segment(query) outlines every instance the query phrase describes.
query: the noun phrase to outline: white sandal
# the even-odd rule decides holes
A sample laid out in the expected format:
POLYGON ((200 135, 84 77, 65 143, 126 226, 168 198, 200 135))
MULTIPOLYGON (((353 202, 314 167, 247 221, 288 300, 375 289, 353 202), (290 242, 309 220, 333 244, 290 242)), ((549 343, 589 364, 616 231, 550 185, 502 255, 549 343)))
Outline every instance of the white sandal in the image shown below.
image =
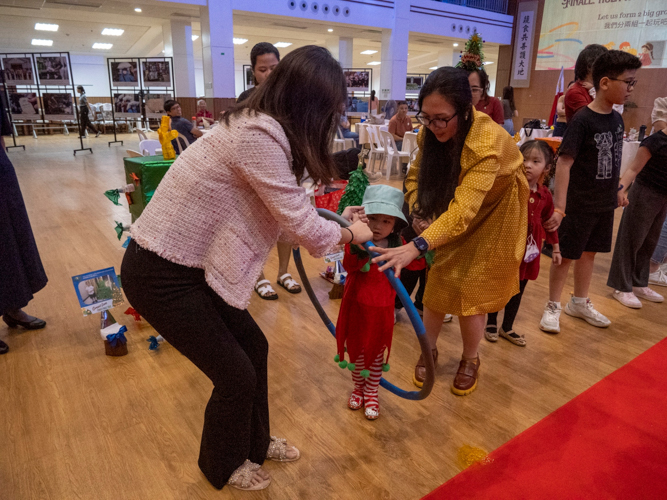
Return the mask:
POLYGON ((270 478, 262 480, 262 481, 254 485, 250 484, 254 476, 261 478, 255 474, 261 467, 259 464, 254 463, 247 459, 241 466, 234 471, 227 482, 228 485, 241 490, 250 491, 262 490, 268 487, 271 482, 270 478))
POLYGON ((290 293, 295 294, 301 293, 302 289, 300 284, 292 278, 291 274, 287 273, 278 278, 277 284, 279 285, 290 293))
POLYGON ((272 287, 269 280, 264 279, 257 282, 255 286, 255 291, 262 299, 267 300, 278 300, 278 295, 272 287))
POLYGON ((271 442, 267 451, 266 459, 282 462, 292 462, 298 460, 300 457, 300 451, 294 446, 290 446, 288 447, 295 450, 297 454, 296 457, 292 458, 287 457, 287 453, 288 445, 286 443, 286 439, 282 438, 278 438, 274 436, 271 436, 271 442))

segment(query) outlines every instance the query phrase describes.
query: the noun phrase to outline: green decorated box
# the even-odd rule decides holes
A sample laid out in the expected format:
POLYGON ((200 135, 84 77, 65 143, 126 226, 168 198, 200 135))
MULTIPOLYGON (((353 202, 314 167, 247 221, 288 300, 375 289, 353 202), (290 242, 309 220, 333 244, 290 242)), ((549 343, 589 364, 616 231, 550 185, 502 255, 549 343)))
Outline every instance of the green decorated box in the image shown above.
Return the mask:
POLYGON ((174 160, 164 160, 162 156, 157 156, 135 157, 130 157, 124 158, 124 165, 126 177, 126 183, 135 185, 135 191, 128 194, 129 210, 132 217, 133 224, 139 216, 152 197, 158 185, 172 164, 174 160))

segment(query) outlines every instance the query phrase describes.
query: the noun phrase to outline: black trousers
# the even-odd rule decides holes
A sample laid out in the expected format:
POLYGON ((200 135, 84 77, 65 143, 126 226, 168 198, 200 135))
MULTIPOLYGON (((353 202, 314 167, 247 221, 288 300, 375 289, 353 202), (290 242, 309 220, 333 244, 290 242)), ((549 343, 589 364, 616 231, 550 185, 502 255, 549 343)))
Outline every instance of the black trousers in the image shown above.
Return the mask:
MULTIPOLYGON (((419 287, 415 296, 414 306, 419 310, 423 312, 423 305, 422 301, 424 293, 426 281, 426 269, 415 271, 404 269, 402 269, 400 279, 408 294, 411 295, 419 281, 419 287)), ((404 308, 397 294, 395 301, 395 308, 398 309, 404 308)))
POLYGON ((89 111, 88 107, 80 107, 80 135, 83 136, 87 128, 97 134, 98 130, 91 122, 89 116, 89 111))
POLYGON ((618 232, 608 278, 607 285, 622 292, 632 292, 633 287, 643 288, 648 286, 650 269, 650 261, 658 244, 664 221, 667 216, 667 196, 660 193, 636 181, 630 189, 628 195, 629 205, 624 208, 622 217, 618 232))
MULTIPOLYGON (((520 292, 513 296, 504 309, 504 314, 502 326, 503 331, 508 332, 513 329, 513 324, 517 315, 525 288, 527 284, 528 280, 520 280, 520 292)), ((487 325, 497 325, 497 320, 498 312, 488 314, 487 325)))
POLYGON ((205 411, 199 461, 199 467, 213 486, 219 489, 223 487, 233 472, 247 459, 260 464, 264 462, 270 441, 267 376, 268 343, 263 333, 247 311, 231 307, 207 285, 203 270, 185 267, 166 260, 131 241, 125 254, 121 269, 123 288, 130 303, 168 342, 197 366, 215 385, 205 411))

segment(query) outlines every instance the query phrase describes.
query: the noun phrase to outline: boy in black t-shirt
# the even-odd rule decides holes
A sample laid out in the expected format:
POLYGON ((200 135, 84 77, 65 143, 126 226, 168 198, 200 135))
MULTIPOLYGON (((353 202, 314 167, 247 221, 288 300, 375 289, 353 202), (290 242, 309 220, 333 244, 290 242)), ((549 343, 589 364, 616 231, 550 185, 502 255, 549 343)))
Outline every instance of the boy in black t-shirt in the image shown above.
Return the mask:
POLYGON ((599 56, 593 66, 593 81, 596 91, 595 100, 577 113, 569 124, 560 148, 555 178, 554 213, 544 226, 548 231, 558 229, 563 264, 550 268, 549 298, 539 326, 545 332, 560 333, 559 321, 561 310, 560 300, 571 262, 575 260, 574 279, 574 295, 564 308, 567 315, 580 318, 597 327, 609 327, 610 320, 595 310, 588 296, 596 252, 611 252, 614 215, 616 206, 622 150, 624 125, 621 115, 612 109, 614 104, 624 104, 636 84, 635 74, 642 65, 638 58, 626 52, 611 50, 599 56))
POLYGON ((653 134, 642 141, 634 160, 620 181, 618 196, 619 206, 629 205, 624 211, 619 228, 607 285, 615 289, 614 297, 625 306, 637 309, 643 307, 639 297, 652 302, 664 302, 664 297, 648 287, 650 280, 650 260, 659 240, 664 221, 667 216, 667 129, 653 134), (634 183, 628 194, 628 189, 635 179, 634 183))

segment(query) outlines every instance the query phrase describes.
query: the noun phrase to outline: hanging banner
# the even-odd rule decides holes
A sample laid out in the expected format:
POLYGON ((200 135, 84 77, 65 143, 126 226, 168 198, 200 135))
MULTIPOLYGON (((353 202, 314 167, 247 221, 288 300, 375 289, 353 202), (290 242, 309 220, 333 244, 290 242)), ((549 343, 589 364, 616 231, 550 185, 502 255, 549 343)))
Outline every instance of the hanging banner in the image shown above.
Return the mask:
POLYGON ((534 42, 535 23, 537 15, 538 5, 537 1, 523 2, 519 4, 516 19, 514 48, 512 70, 511 86, 518 88, 526 88, 530 86, 530 75, 532 64, 532 50, 534 42))
POLYGON ((627 0, 623 1, 599 0, 556 0, 545 2, 536 65, 535 70, 559 70, 562 65, 566 69, 573 69, 579 52, 589 44, 596 43, 603 45, 609 49, 623 50, 639 57, 644 68, 667 68, 667 3, 663 0, 627 0))

